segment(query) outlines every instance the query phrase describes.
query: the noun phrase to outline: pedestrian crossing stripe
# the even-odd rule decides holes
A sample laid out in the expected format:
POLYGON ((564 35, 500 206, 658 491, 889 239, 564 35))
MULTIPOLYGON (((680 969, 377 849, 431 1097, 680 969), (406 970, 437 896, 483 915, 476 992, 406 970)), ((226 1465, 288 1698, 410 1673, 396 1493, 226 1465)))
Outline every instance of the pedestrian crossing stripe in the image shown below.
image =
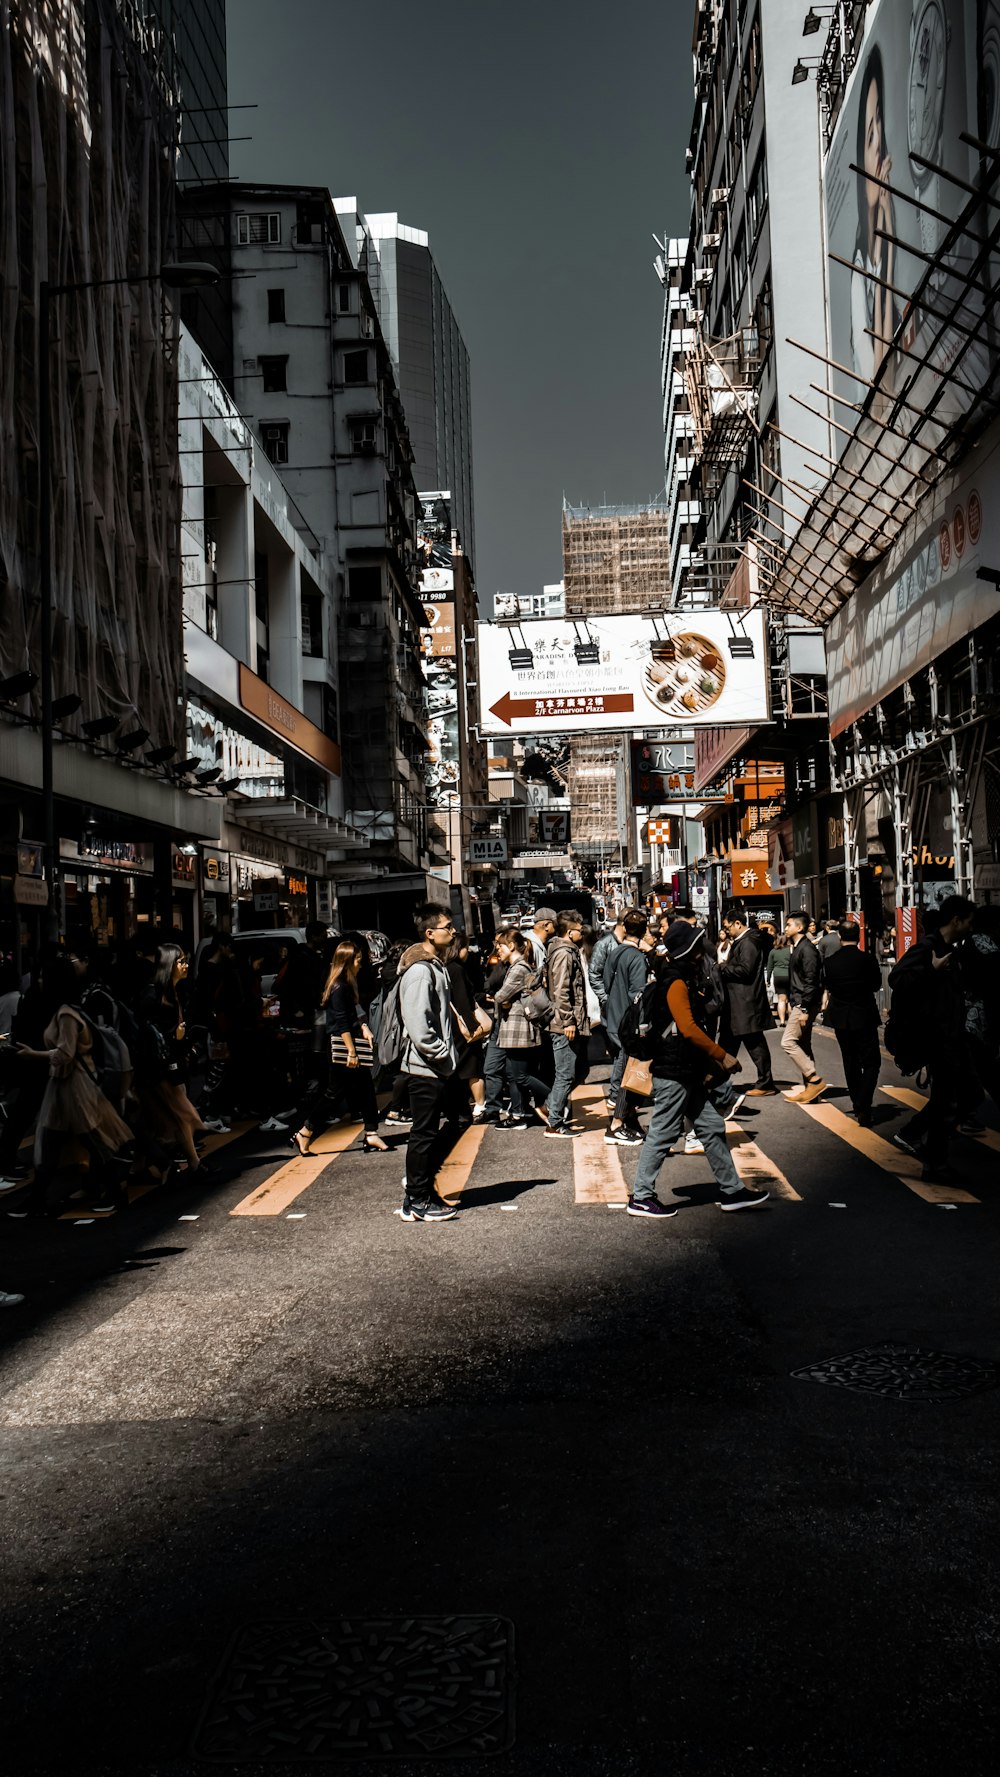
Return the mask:
POLYGON ((832 1105, 813 1103, 796 1107, 815 1122, 843 1140, 888 1173, 897 1177, 914 1193, 928 1203, 978 1203, 978 1199, 964 1190, 936 1185, 923 1181, 921 1162, 903 1153, 870 1129, 859 1126, 832 1105))
POLYGON ((574 1139, 572 1145, 574 1168, 574 1200, 577 1205, 592 1206, 627 1203, 628 1194, 618 1150, 604 1141, 607 1114, 604 1086, 595 1084, 578 1087, 572 1097, 572 1113, 583 1121, 584 1131, 574 1139))
MULTIPOLYGON (((924 1109, 928 1102, 927 1096, 911 1089, 891 1086, 879 1086, 881 1091, 916 1111, 924 1109)), ((1000 1134, 991 1129, 986 1129, 980 1133, 966 1137, 993 1151, 1000 1152, 1000 1134)))
POLYGON ((451 1200, 459 1199, 467 1184, 485 1134, 484 1126, 474 1124, 466 1129, 450 1151, 439 1171, 436 1180, 436 1189, 441 1197, 451 1200))
POLYGON ((773 1194, 790 1201, 801 1202, 801 1197, 775 1162, 760 1149, 750 1133, 737 1122, 730 1120, 725 1124, 730 1150, 737 1173, 743 1184, 770 1190, 773 1194))
POLYGON ((230 1211, 232 1217, 261 1216, 278 1216, 322 1175, 336 1156, 352 1145, 363 1132, 363 1124, 356 1122, 337 1127, 316 1138, 311 1155, 297 1157, 282 1167, 230 1211))

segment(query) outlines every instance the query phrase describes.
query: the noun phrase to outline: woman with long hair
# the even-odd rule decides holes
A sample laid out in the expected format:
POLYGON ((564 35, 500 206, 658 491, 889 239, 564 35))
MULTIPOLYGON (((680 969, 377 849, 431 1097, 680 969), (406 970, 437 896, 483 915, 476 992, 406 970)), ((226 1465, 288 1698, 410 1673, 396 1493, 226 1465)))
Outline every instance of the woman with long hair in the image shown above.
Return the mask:
POLYGON ((475 1123, 485 1119, 484 1041, 489 1032, 485 1018, 477 1006, 475 993, 468 966, 469 942, 465 931, 456 930, 445 953, 444 959, 451 984, 452 1010, 461 1040, 459 1063, 454 1076, 462 1100, 454 1107, 460 1117, 467 1109, 466 1089, 471 1093, 473 1104, 472 1116, 475 1123))
POLYGON ((498 935, 495 948, 497 956, 507 966, 503 982, 494 995, 494 1003, 499 1019, 497 1042, 505 1057, 511 1097, 511 1117, 505 1127, 518 1130, 527 1126, 532 1105, 539 1120, 548 1126, 547 1100, 548 1088, 532 1069, 537 1066, 542 1046, 541 1027, 527 1018, 521 1002, 523 993, 530 992, 536 976, 533 953, 528 940, 521 931, 512 929, 498 935))
POLYGON ((783 1028, 787 1021, 791 963, 791 944, 788 932, 784 931, 776 938, 766 962, 766 982, 774 994, 776 1019, 779 1026, 783 1028))
POLYGON ((92 1029, 78 1005, 80 980, 72 959, 61 952, 44 965, 42 988, 52 1012, 39 1050, 18 1044, 15 1051, 25 1059, 48 1062, 49 1073, 36 1124, 33 1180, 20 1213, 47 1214, 49 1190, 67 1145, 72 1143, 86 1152, 92 1170, 100 1181, 92 1213, 111 1214, 125 1203, 125 1182, 131 1165, 132 1133, 101 1090, 94 1063, 92 1029))
POLYGON ((191 1101, 186 1090, 187 1029, 181 994, 188 975, 189 959, 180 945, 169 941, 158 946, 152 980, 139 997, 135 1009, 141 1036, 135 1083, 144 1123, 156 1141, 181 1147, 191 1175, 206 1173, 212 1170, 198 1154, 194 1136, 207 1133, 200 1114, 191 1101))
POLYGON ((888 353, 899 321, 899 308, 893 287, 895 283, 896 236, 893 198, 886 186, 891 182, 892 164, 886 141, 884 72, 880 48, 876 43, 869 53, 860 82, 856 148, 858 223, 852 280, 852 341, 855 366, 868 381, 874 381, 888 353))
POLYGON ((378 1134, 379 1118, 373 1079, 373 1038, 359 1001, 359 978, 365 961, 360 946, 354 939, 341 939, 335 950, 320 1002, 325 1009, 331 1061, 329 1083, 308 1102, 302 1124, 291 1139, 302 1155, 310 1153, 312 1141, 330 1122, 324 1108, 329 1099, 339 1092, 346 1097, 353 1113, 364 1122, 363 1152, 387 1151, 387 1145, 378 1134))

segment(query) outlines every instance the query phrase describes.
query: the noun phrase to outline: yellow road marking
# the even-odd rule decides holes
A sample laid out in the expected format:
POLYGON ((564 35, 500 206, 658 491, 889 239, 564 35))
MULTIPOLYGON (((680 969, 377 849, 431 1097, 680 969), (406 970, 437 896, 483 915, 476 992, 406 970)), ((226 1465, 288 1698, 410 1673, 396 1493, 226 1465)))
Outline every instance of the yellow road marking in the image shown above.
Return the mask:
POLYGON ((751 1134, 735 1121, 729 1120, 725 1126, 730 1149, 736 1170, 741 1180, 750 1185, 769 1188, 776 1195, 791 1201, 802 1201, 801 1197, 774 1161, 758 1147, 751 1134))
POLYGON ((908 1189, 929 1203, 977 1203, 978 1199, 964 1190, 935 1185, 922 1181, 922 1162, 904 1154, 870 1130, 857 1125, 834 1107, 817 1103, 797 1107, 813 1120, 841 1138, 884 1170, 900 1179, 908 1189))
POLYGON ((573 1095, 573 1113, 581 1113, 587 1128, 572 1142, 575 1203, 587 1205, 625 1204, 629 1197, 622 1170, 618 1150, 604 1143, 604 1129, 606 1114, 603 1086, 589 1085, 577 1088, 573 1095))
MULTIPOLYGON (((884 1085, 878 1088, 884 1093, 896 1099, 900 1102, 917 1111, 922 1110, 928 1102, 927 1096, 911 1089, 884 1085)), ((983 1133, 966 1137, 993 1151, 1000 1151, 1000 1134, 991 1129, 986 1129, 983 1133)))
POLYGON ((349 1147, 363 1131, 362 1123, 349 1123, 327 1131, 315 1140, 313 1153, 307 1156, 300 1155, 279 1169, 259 1187, 230 1211, 230 1216, 277 1216, 318 1179, 337 1155, 349 1147))
POLYGON ((474 1125, 464 1131, 439 1170, 436 1183, 439 1195, 446 1198, 454 1198, 463 1192, 485 1135, 485 1128, 474 1125))

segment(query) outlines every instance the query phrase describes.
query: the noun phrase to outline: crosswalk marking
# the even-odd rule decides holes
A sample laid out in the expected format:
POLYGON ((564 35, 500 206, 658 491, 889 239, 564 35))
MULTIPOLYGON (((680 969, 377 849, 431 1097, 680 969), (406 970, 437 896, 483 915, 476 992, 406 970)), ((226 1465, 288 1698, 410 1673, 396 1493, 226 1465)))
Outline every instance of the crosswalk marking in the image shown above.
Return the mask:
POLYGON ((485 1128, 474 1125, 465 1130, 446 1158, 437 1176, 436 1187, 442 1197, 453 1199, 461 1195, 467 1183, 485 1134, 485 1128))
POLYGON ((315 1140, 312 1155, 298 1156, 281 1168, 230 1211, 230 1216, 278 1216, 321 1176, 336 1156, 352 1145, 363 1130, 362 1123, 349 1123, 327 1131, 315 1140))
POLYGON ((595 1084, 578 1087, 572 1097, 572 1112, 584 1122, 584 1133, 576 1137, 572 1144, 574 1171, 574 1200, 577 1205, 603 1205, 628 1202, 628 1194, 617 1149, 604 1143, 605 1108, 604 1087, 595 1084))
MULTIPOLYGON (((884 1085, 878 1089, 916 1111, 923 1110, 928 1102, 927 1096, 909 1088, 884 1085)), ((982 1133, 966 1137, 993 1151, 1000 1152, 1000 1134, 991 1129, 986 1129, 982 1133)))
POLYGON ((729 1120, 725 1127, 733 1160, 739 1177, 744 1183, 769 1189, 775 1195, 791 1201, 802 1202, 801 1197, 775 1162, 760 1149, 750 1133, 737 1122, 729 1120))
POLYGON ((935 1185, 922 1181, 922 1163, 900 1151, 869 1129, 859 1127, 833 1106, 815 1103, 796 1107, 889 1173, 899 1178, 907 1188, 929 1203, 977 1203, 979 1199, 962 1190, 935 1185))

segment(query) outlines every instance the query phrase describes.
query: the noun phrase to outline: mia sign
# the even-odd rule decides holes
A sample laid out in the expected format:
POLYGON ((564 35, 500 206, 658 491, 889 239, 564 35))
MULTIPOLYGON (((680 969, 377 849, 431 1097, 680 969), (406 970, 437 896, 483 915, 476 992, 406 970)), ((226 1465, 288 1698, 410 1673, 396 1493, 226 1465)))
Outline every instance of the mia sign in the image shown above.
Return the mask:
POLYGON ((738 618, 723 612, 700 610, 597 618, 528 620, 508 625, 484 622, 478 626, 480 725, 484 734, 564 734, 655 729, 678 722, 687 727, 756 724, 769 719, 767 660, 763 615, 758 609, 740 613, 738 618))
POLYGON ((472 838, 470 842, 470 863, 474 865, 482 865, 506 863, 508 859, 507 840, 497 837, 488 838, 472 838))

